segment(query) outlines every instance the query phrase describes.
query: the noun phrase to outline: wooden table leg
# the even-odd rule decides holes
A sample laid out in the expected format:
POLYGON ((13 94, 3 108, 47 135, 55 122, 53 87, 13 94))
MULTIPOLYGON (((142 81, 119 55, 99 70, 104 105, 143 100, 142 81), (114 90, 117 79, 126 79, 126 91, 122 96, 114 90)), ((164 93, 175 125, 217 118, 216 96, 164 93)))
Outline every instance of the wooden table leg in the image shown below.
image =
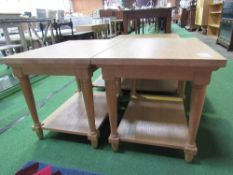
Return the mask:
POLYGON ((167 17, 166 20, 165 33, 171 33, 171 18, 169 17, 167 17))
POLYGON ((35 103, 31 86, 28 76, 26 75, 21 74, 14 72, 14 73, 18 78, 20 82, 21 87, 26 101, 32 117, 34 125, 33 124, 33 129, 36 133, 39 139, 43 139, 43 132, 40 121, 39 120, 37 112, 35 103))
POLYGON ((81 92, 81 80, 76 76, 77 90, 79 92, 81 92))
POLYGON ((136 79, 131 79, 131 97, 136 97, 136 79))
POLYGON ((103 79, 105 80, 106 86, 106 92, 108 108, 109 118, 110 123, 111 133, 109 137, 109 143, 111 143, 113 151, 117 151, 119 147, 119 139, 117 131, 117 94, 116 79, 113 77, 108 76, 111 75, 108 73, 112 71, 107 71, 103 69, 103 79))
POLYGON ((83 71, 82 77, 81 84, 85 106, 87 114, 90 131, 88 135, 88 138, 91 142, 91 144, 93 148, 97 148, 98 144, 98 137, 99 135, 97 129, 96 131, 95 121, 94 104, 93 93, 92 88, 91 75, 90 71, 83 71))
POLYGON ((123 14, 123 32, 124 34, 128 34, 128 22, 129 24, 128 19, 126 16, 126 15, 123 14))
POLYGON ((194 82, 191 99, 191 108, 189 120, 188 137, 188 141, 185 147, 185 151, 184 149, 185 155, 185 159, 187 162, 191 162, 196 154, 197 153, 196 138, 197 133, 199 126, 202 112, 203 104, 204 104, 206 87, 207 84, 197 84, 194 82))
POLYGON ((116 91, 118 91, 118 95, 116 96, 120 97, 122 95, 121 84, 121 78, 118 78, 117 81, 117 86, 118 90, 116 91))
POLYGON ((183 98, 184 100, 185 98, 185 86, 186 82, 184 81, 179 80, 178 83, 178 91, 177 89, 178 93, 177 91, 179 97, 183 98))

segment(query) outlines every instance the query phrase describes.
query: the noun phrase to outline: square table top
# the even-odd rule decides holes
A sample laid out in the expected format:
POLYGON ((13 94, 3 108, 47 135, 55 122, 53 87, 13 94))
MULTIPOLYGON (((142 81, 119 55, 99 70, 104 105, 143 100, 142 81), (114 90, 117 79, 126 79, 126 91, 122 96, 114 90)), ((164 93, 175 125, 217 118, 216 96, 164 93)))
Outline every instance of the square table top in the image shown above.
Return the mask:
POLYGON ((151 34, 135 35, 130 35, 126 34, 115 36, 117 37, 112 38, 112 40, 117 40, 128 39, 132 39, 141 38, 139 39, 148 38, 180 38, 180 36, 178 34, 174 33, 160 33, 158 34, 151 34))
POLYGON ((85 65, 91 64, 99 66, 108 65, 123 65, 121 66, 130 65, 132 66, 137 65, 145 65, 152 66, 150 65, 169 66, 183 66, 190 67, 188 66, 209 67, 223 67, 226 63, 226 59, 208 46, 199 40, 194 38, 185 39, 181 38, 126 38, 118 40, 83 40, 69 41, 45 47, 9 56, 2 59, 0 63, 11 64, 17 65, 18 64, 87 64, 85 65))
POLYGON ((182 38, 133 38, 128 39, 126 38, 123 40, 119 40, 119 42, 112 47, 108 49, 103 52, 98 54, 91 60, 92 64, 101 65, 101 66, 108 65, 143 65, 176 66, 181 66, 216 67, 221 67, 225 66, 226 62, 226 58, 225 58, 208 46, 199 40, 195 38, 190 38, 186 39, 182 38))
POLYGON ((103 51, 120 41, 112 40, 77 40, 75 41, 68 41, 36 49, 28 51, 2 58, 0 61, 0 63, 5 64, 60 64, 90 64, 90 58, 103 51))

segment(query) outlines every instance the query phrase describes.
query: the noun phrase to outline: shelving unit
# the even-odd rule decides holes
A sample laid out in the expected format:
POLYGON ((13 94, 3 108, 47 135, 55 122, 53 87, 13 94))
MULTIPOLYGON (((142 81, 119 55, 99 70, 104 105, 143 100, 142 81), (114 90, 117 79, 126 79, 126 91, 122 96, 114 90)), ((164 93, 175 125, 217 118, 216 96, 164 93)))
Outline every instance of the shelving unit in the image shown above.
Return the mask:
POLYGON ((212 3, 209 4, 209 11, 208 22, 207 35, 211 36, 212 37, 217 38, 219 32, 221 16, 222 12, 222 7, 223 3, 221 0, 220 2, 212 3))

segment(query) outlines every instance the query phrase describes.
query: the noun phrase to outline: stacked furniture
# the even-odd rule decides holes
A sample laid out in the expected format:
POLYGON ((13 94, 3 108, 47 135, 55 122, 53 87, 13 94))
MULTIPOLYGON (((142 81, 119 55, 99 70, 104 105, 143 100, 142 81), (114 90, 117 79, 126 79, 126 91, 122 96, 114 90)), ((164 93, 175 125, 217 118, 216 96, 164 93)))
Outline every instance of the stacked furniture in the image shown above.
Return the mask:
POLYGON ((220 31, 218 36, 217 43, 222 45, 228 49, 229 50, 233 50, 233 1, 225 1, 223 5, 222 16, 220 24, 220 31))
POLYGON ((209 11, 208 24, 207 35, 212 36, 215 38, 217 37, 219 33, 220 23, 222 11, 222 3, 223 5, 222 1, 218 1, 220 2, 211 2, 209 5, 209 11))

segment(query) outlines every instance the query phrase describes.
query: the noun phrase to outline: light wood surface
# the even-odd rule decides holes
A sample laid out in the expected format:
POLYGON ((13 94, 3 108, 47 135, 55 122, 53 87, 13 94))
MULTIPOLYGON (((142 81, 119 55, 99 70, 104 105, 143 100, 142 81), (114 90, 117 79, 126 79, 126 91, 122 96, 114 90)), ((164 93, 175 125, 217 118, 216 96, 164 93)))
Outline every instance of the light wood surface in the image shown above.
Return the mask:
POLYGON ((196 66, 201 67, 209 66, 216 67, 225 65, 225 58, 205 44, 199 40, 194 38, 185 39, 173 38, 160 38, 156 39, 145 38, 141 39, 125 39, 113 47, 95 56, 95 59, 91 60, 92 64, 101 65, 101 66, 108 65, 120 65, 124 66, 131 65, 138 65, 155 66, 153 65, 168 66, 170 65, 175 66, 181 66, 192 67, 196 66))
MULTIPOLYGON (((42 122, 42 128, 54 131, 72 134, 84 135, 86 136, 89 132, 89 128, 86 110, 85 109, 85 104, 84 102, 82 93, 78 92, 77 92, 61 106, 42 122)), ((95 92, 94 94, 94 98, 95 120, 95 124, 97 129, 99 129, 105 118, 107 113, 107 110, 106 97, 104 92, 95 92)))
POLYGON ((126 110, 122 120, 119 125, 118 130, 120 140, 129 142, 145 144, 161 146, 169 147, 174 148, 179 148, 183 149, 186 145, 188 133, 187 123, 184 110, 183 102, 154 101, 146 100, 131 100, 126 110))
MULTIPOLYGON (((175 80, 137 80, 136 83, 136 90, 140 91, 157 92, 174 92, 177 90, 178 86, 178 82, 175 80)), ((180 38, 178 34, 172 33, 168 34, 157 34, 137 35, 120 35, 116 37, 113 38, 113 40, 121 40, 128 39, 133 38, 131 39, 138 38, 180 38)), ((93 82, 93 86, 96 87, 103 88, 105 87, 105 83, 101 75, 97 80, 93 82)), ((132 80, 123 79, 123 81, 121 87, 124 90, 130 90, 131 88, 131 82, 132 80)))
POLYGON ((174 33, 166 33, 160 34, 160 33, 158 34, 152 34, 136 35, 119 35, 113 38, 114 39, 124 39, 128 38, 126 39, 131 38, 180 38, 178 34, 174 33))
POLYGON ((33 123, 34 123, 32 129, 36 132, 37 136, 39 139, 43 139, 43 131, 41 127, 41 125, 37 112, 35 104, 35 101, 33 95, 32 89, 30 83, 29 77, 27 75, 23 75, 15 71, 15 75, 19 78, 19 80, 24 96, 25 99, 27 104, 32 117, 33 123))
MULTIPOLYGON (((96 65, 101 67, 106 86, 107 107, 109 115, 110 126, 111 132, 109 137, 109 141, 112 145, 113 150, 117 150, 121 136, 127 140, 136 141, 129 135, 143 140, 141 143, 172 147, 184 150, 186 161, 191 161, 197 152, 196 138, 205 97, 205 90, 211 79, 211 73, 226 64, 226 59, 206 45, 197 39, 161 38, 156 39, 152 38, 134 39, 126 39, 121 40, 81 41, 68 42, 58 45, 51 46, 37 50, 2 59, 2 63, 6 63, 13 65, 14 73, 20 80, 23 92, 33 117, 34 127, 39 137, 44 135, 37 114, 34 100, 30 84, 27 75, 35 73, 41 74, 44 73, 65 75, 67 74, 74 75, 81 83, 89 127, 88 137, 94 148, 99 144, 97 140, 98 134, 95 124, 94 105, 93 97, 91 87, 91 77, 96 65), (118 135, 117 126, 117 105, 118 83, 120 78, 141 79, 186 80, 192 81, 193 86, 187 138, 185 138, 186 131, 179 133, 179 129, 174 131, 173 139, 167 137, 170 133, 168 126, 156 127, 160 132, 151 132, 157 124, 153 122, 147 125, 143 120, 142 131, 136 130, 129 126, 131 135, 127 130, 118 131, 124 135, 118 135), (141 138, 149 138, 151 137, 156 138, 153 143, 141 138), (82 50, 83 47, 84 51, 79 51, 78 49, 82 50), (60 68, 57 64, 60 63, 60 68), (142 135, 149 134, 149 136, 142 135), (184 146, 184 140, 186 141, 184 146)), ((174 116, 183 116, 182 110, 180 106, 163 104, 152 106, 144 102, 140 101, 132 111, 136 111, 140 109, 140 113, 150 115, 144 115, 145 119, 151 119, 152 115, 161 122, 160 118, 158 114, 174 113, 174 116), (156 112, 151 112, 153 107, 155 106, 156 112)), ((178 128, 176 124, 184 120, 177 117, 175 124, 173 118, 169 116, 169 120, 163 119, 168 123, 165 125, 174 124, 174 128, 178 128)), ((137 122, 131 123, 139 126, 137 122)), ((128 111, 127 116, 132 113, 128 111)))
POLYGON ((9 64, 13 63, 14 64, 40 64, 38 63, 45 64, 76 64, 74 63, 83 64, 90 64, 90 58, 103 51, 120 41, 108 40, 83 40, 81 41, 70 41, 64 42, 33 50, 32 50, 6 57, 5 59, 1 59, 1 63, 9 64))
MULTIPOLYGON (((186 161, 191 162, 197 153, 196 137, 200 121, 205 95, 205 87, 209 84, 211 77, 211 73, 226 64, 226 59, 206 45, 196 39, 186 39, 172 38, 170 39, 163 38, 159 39, 125 39, 107 50, 97 55, 90 62, 101 67, 106 85, 107 100, 111 132, 109 139, 112 146, 113 150, 117 150, 119 146, 119 140, 148 144, 152 144, 182 149, 184 152, 186 161), (121 125, 117 131, 117 103, 116 105, 117 87, 116 82, 119 78, 138 79, 156 79, 173 80, 192 81, 193 85, 191 104, 191 112, 189 118, 188 130, 181 132, 174 131, 173 139, 167 139, 170 132, 168 128, 174 118, 167 119, 164 127, 158 126, 153 121, 149 124, 145 122, 141 118, 136 121, 131 118, 134 121, 123 127, 121 125), (143 126, 141 130, 134 128, 138 126, 143 126), (143 125, 136 125, 141 122, 143 125)), ((132 116, 134 117, 141 113, 144 118, 149 120, 155 116, 157 122, 161 121, 157 114, 168 112, 171 105, 164 105, 164 109, 159 107, 154 113, 148 106, 145 107, 144 103, 139 101, 138 106, 129 111, 134 111, 132 116), (148 113, 150 117, 148 119, 148 113)), ((138 100, 153 99, 148 97, 138 98, 138 100)), ((183 89, 184 85, 179 85, 179 92, 183 89)), ((168 100, 171 102, 179 102, 179 100, 168 100)), ((179 114, 184 115, 177 111, 173 115, 179 114)), ((176 121, 181 121, 177 119, 176 121)))
MULTIPOLYGON (((80 132, 80 134, 85 132, 95 149, 98 145, 99 132, 96 128, 96 124, 100 125, 101 120, 95 121, 96 116, 95 112, 99 113, 98 111, 106 112, 106 106, 102 105, 101 99, 97 98, 101 105, 96 105, 99 110, 95 111, 94 106, 94 102, 92 89, 91 80, 92 75, 96 67, 90 64, 90 59, 96 55, 117 43, 117 41, 109 40, 90 40, 86 41, 70 41, 26 52, 12 56, 6 57, 1 60, 1 63, 5 63, 12 66, 15 75, 19 78, 22 89, 33 119, 33 127, 40 139, 43 138, 43 132, 37 112, 30 83, 27 77, 31 74, 44 75, 42 74, 51 75, 70 75, 75 76, 77 81, 81 86, 83 100, 85 104, 79 109, 81 109, 82 119, 85 115, 89 130, 85 130, 79 126, 77 129, 80 129, 81 131, 74 130, 73 132, 77 134, 80 132), (83 112, 83 107, 84 105, 86 110, 86 116, 83 112)), ((73 127, 67 127, 67 124, 73 124, 70 122, 65 123, 63 120, 65 116, 61 115, 67 112, 63 107, 52 115, 52 119, 55 115, 55 119, 45 123, 44 127, 51 129, 68 133, 71 133, 76 126, 75 122, 73 127)), ((69 103, 74 104, 72 102, 67 102, 70 107, 69 103)), ((77 112, 73 115, 81 113, 77 112)), ((74 121, 72 117, 70 121, 74 121)), ((80 124, 87 125, 81 122, 80 124)), ((102 116, 104 117, 106 113, 102 116)))
POLYGON ((80 25, 76 27, 76 31, 80 32, 87 31, 93 31, 95 36, 93 36, 97 39, 102 39, 104 35, 106 39, 107 38, 108 32, 108 28, 109 24, 107 23, 93 23, 95 24, 90 24, 80 25))
POLYGON ((79 25, 76 27, 76 31, 80 32, 85 31, 92 31, 97 32, 103 30, 107 30, 105 29, 109 26, 108 25, 107 23, 94 23, 92 24, 87 24, 79 25))

